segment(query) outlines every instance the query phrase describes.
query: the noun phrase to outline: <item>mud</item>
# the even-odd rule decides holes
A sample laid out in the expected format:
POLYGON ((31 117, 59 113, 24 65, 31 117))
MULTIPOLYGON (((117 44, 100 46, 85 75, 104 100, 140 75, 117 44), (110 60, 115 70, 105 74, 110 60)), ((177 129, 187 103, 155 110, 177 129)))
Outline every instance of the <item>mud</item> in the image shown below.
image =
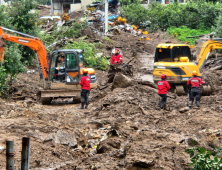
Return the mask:
POLYGON ((71 19, 79 19, 84 16, 84 11, 80 10, 82 11, 74 11, 68 14, 68 15, 70 18, 71 19))
MULTIPOLYGON (((0 151, 0 170, 5 169, 5 148, 6 140, 14 140, 15 146, 15 169, 19 169, 21 165, 21 142, 22 137, 31 137, 30 169, 39 169, 43 170, 50 169, 64 170, 71 169, 99 169, 103 170, 107 169, 114 170, 120 169, 124 170, 157 170, 161 169, 172 170, 188 170, 189 156, 184 150, 193 146, 194 139, 197 147, 203 147, 209 150, 214 150, 215 146, 222 148, 221 141, 221 119, 222 113, 221 74, 221 70, 211 71, 204 69, 205 80, 214 85, 214 94, 210 96, 202 96, 200 110, 195 107, 190 110, 186 108, 187 100, 187 96, 176 96, 176 99, 170 98, 167 99, 167 105, 165 110, 161 110, 158 106, 160 99, 154 86, 149 86, 145 84, 139 83, 135 77, 126 77, 119 74, 114 79, 114 83, 108 83, 107 71, 96 71, 98 82, 98 88, 91 91, 89 108, 84 110, 78 110, 79 104, 55 103, 49 106, 43 106, 37 101, 36 94, 41 87, 37 70, 32 74, 23 73, 18 76, 11 89, 10 100, 5 100, 1 99, 0 114, 0 125, 1 129, 0 146, 4 148, 0 151), (24 96, 23 100, 11 100, 17 96, 24 96), (20 86, 24 87, 21 91, 17 90, 20 86)), ((84 35, 89 37, 89 41, 93 42, 98 41, 102 42, 106 46, 101 48, 105 53, 110 54, 111 49, 115 47, 121 48, 124 62, 130 58, 133 51, 154 55, 155 45, 169 39, 164 33, 160 32, 150 35, 152 40, 145 42, 140 42, 137 37, 123 33, 121 35, 112 37, 113 42, 108 42, 98 37, 92 32, 86 30, 84 35)), ((141 69, 142 63, 136 58, 133 62, 134 73, 150 73, 150 70, 146 70, 141 69)))

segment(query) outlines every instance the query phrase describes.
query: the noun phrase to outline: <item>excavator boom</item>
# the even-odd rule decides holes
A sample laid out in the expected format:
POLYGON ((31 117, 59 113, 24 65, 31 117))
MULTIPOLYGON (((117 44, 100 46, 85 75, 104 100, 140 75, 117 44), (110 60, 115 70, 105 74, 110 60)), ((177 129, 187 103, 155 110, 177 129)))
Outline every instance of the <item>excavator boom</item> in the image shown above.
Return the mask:
POLYGON ((222 40, 221 38, 216 38, 214 39, 210 39, 204 43, 201 49, 200 53, 197 58, 196 60, 198 63, 199 72, 202 73, 203 71, 203 69, 209 56, 211 51, 215 49, 222 49, 222 42, 221 42, 217 40, 222 40))
POLYGON ((2 27, 0 27, 0 59, 2 63, 4 58, 5 44, 5 40, 13 42, 26 46, 30 48, 38 54, 38 56, 37 61, 39 58, 42 69, 43 74, 45 79, 49 78, 48 77, 48 73, 49 69, 47 59, 47 52, 44 45, 40 39, 36 37, 35 37, 25 34, 12 30, 2 27), (30 38, 28 38, 20 37, 9 34, 5 34, 3 31, 3 29, 15 33, 28 37, 30 38))

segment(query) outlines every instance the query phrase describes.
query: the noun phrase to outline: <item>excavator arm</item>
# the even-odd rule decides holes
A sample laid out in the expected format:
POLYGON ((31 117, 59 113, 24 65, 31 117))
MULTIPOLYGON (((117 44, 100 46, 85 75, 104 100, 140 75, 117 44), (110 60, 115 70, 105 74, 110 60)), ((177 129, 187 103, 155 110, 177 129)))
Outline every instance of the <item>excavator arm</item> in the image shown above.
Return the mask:
POLYGON ((216 38, 214 39, 210 39, 204 43, 201 49, 200 53, 197 58, 198 65, 199 71, 201 74, 203 71, 203 69, 206 63, 211 51, 215 49, 222 49, 222 42, 216 40, 222 40, 222 39, 216 38))
POLYGON ((30 48, 38 54, 38 56, 37 60, 39 59, 42 69, 43 74, 45 79, 48 78, 48 74, 49 68, 47 61, 47 52, 44 45, 40 39, 36 37, 35 37, 25 34, 15 31, 2 27, 0 27, 0 57, 1 63, 3 62, 4 58, 4 54, 6 45, 5 44, 5 40, 20 44, 26 46, 30 48), (5 34, 3 31, 3 29, 9 31, 25 36, 29 37, 31 38, 27 38, 16 36, 9 34, 5 34))

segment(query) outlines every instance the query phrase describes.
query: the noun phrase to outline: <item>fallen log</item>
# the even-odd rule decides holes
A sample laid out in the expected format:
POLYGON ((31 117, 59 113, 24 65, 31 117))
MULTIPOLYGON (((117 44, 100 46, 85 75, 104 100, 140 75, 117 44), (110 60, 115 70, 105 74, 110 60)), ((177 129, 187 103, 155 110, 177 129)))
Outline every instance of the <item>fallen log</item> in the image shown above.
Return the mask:
POLYGON ((143 106, 142 108, 139 104, 139 106, 141 110, 144 115, 148 115, 148 114, 143 108, 143 106))
POLYGON ((218 60, 220 61, 217 61, 213 67, 214 69, 217 65, 218 67, 218 64, 222 62, 222 60, 218 60))
POLYGON ((153 88, 157 89, 157 85, 156 84, 149 81, 136 80, 138 81, 135 81, 139 84, 143 85, 147 85, 153 88))
POLYGON ((210 69, 212 71, 216 70, 220 70, 222 67, 222 65, 218 66, 215 67, 210 69))
POLYGON ((46 33, 52 30, 54 26, 53 24, 52 26, 51 26, 47 29, 45 30, 45 34, 46 33))

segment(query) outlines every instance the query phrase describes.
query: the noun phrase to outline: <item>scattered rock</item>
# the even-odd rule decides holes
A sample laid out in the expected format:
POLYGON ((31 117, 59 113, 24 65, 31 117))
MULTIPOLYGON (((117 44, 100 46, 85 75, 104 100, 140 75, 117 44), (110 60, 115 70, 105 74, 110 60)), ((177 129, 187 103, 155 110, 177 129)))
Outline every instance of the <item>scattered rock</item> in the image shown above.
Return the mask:
POLYGON ((119 73, 115 75, 112 86, 112 89, 119 88, 124 88, 138 84, 135 82, 137 81, 135 81, 132 79, 126 76, 121 73, 119 73))
POLYGON ((185 107, 180 109, 179 110, 180 113, 184 113, 188 111, 189 111, 189 107, 185 107))
POLYGON ((56 132, 58 133, 52 133, 48 135, 44 141, 48 141, 52 140, 56 143, 66 145, 72 147, 76 147, 77 145, 77 141, 75 137, 75 134, 74 133, 69 131, 64 131, 60 130, 58 131, 56 132))
POLYGON ((137 166, 145 168, 148 168, 154 166, 155 163, 154 160, 135 160, 133 164, 133 166, 137 166))

